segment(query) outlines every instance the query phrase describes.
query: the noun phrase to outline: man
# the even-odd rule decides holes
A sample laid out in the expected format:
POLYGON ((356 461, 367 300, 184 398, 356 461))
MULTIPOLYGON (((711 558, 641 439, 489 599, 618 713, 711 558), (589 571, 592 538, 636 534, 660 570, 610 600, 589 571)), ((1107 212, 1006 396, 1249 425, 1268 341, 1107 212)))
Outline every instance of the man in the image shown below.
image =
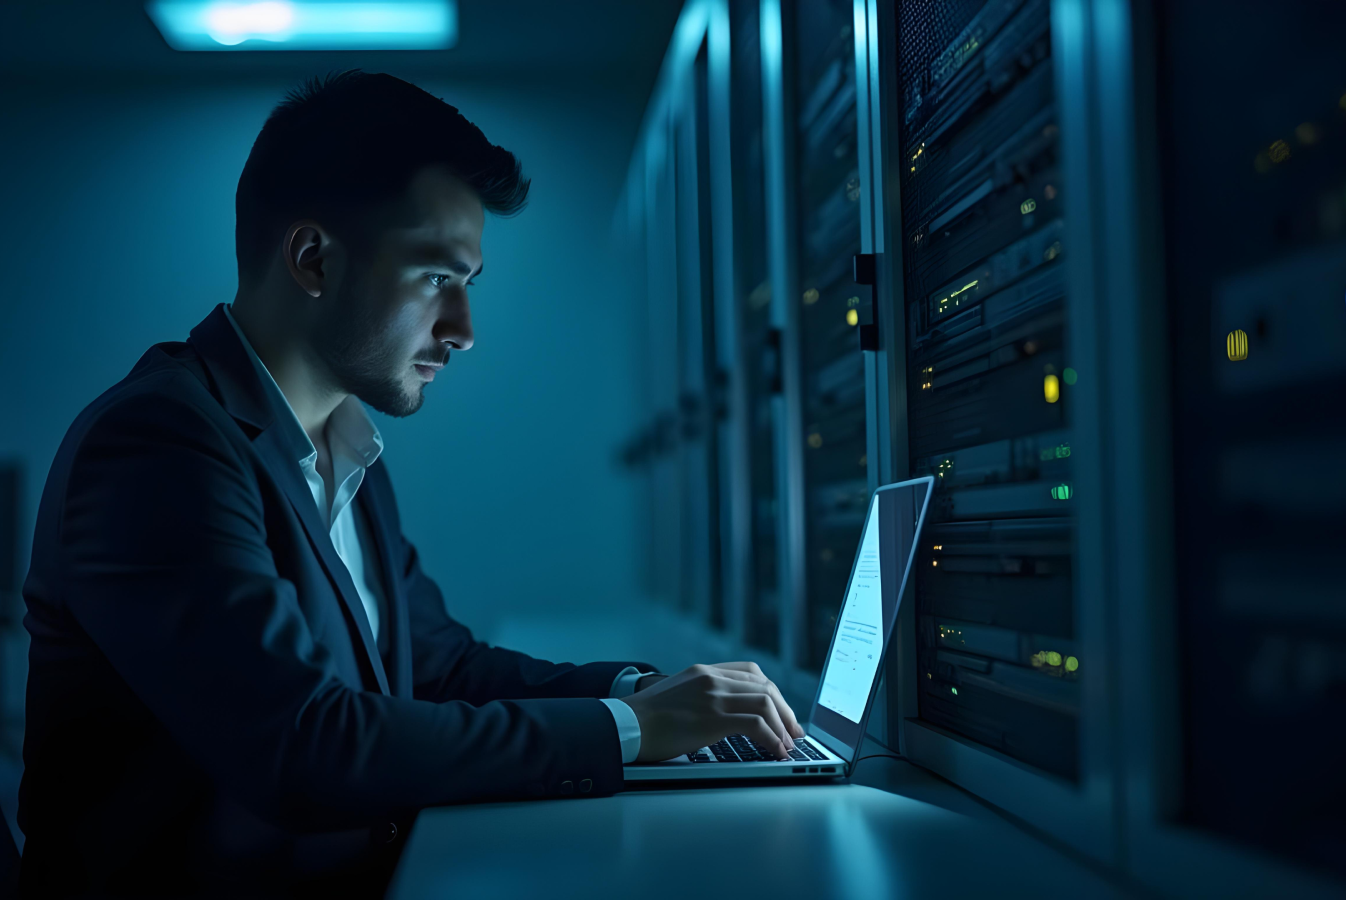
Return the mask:
POLYGON ((239 288, 232 307, 220 305, 181 342, 153 346, 128 375, 79 415, 57 453, 41 500, 25 597, 32 640, 20 822, 27 836, 22 888, 30 895, 299 894, 327 897, 381 889, 417 809, 480 798, 591 797, 620 790, 624 762, 668 758, 738 731, 783 754, 803 732, 777 690, 751 663, 697 666, 666 679, 638 664, 556 665, 479 643, 455 621, 403 535, 378 433, 360 402, 393 416, 411 415, 452 354, 474 344, 467 290, 482 270, 480 242, 486 209, 506 216, 522 209, 529 188, 516 159, 442 101, 392 77, 352 72, 310 83, 283 101, 265 123, 240 178, 236 202, 239 288))

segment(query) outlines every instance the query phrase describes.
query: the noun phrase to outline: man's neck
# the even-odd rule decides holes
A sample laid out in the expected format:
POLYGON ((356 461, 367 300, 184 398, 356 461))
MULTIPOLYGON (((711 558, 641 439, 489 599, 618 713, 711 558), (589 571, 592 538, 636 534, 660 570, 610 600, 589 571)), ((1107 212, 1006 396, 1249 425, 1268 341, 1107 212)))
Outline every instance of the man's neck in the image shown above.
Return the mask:
POLYGON ((320 450, 325 444, 325 426, 332 412, 348 395, 332 389, 329 380, 325 379, 303 339, 274 318, 260 314, 255 304, 236 300, 232 310, 236 322, 285 397, 308 436, 320 450))

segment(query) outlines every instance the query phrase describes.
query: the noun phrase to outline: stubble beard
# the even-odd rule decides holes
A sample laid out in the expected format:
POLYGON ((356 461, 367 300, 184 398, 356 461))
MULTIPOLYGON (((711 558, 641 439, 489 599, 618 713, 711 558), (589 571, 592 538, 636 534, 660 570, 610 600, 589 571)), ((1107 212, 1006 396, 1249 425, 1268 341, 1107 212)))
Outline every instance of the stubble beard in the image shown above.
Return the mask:
POLYGON ((348 295, 348 299, 339 300, 335 312, 318 327, 315 337, 315 349, 342 392, 354 395, 377 411, 393 417, 407 417, 418 411, 424 403, 424 383, 409 392, 405 385, 405 373, 397 371, 398 350, 387 334, 387 323, 380 319, 372 302, 365 302, 362 297, 348 295))

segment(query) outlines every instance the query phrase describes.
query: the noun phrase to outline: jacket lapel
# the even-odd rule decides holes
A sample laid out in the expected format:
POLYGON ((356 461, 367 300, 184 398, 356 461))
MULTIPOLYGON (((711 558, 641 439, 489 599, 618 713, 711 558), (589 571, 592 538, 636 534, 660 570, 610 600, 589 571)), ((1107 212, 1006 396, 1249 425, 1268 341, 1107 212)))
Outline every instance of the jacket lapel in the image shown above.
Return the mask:
POLYGON ((376 462, 368 471, 356 499, 363 505, 380 560, 387 602, 388 656, 385 662, 390 674, 392 693, 396 696, 410 698, 413 694, 410 639, 407 603, 402 591, 402 580, 399 574, 400 560, 400 536, 391 528, 394 520, 390 498, 384 494, 390 488, 381 462, 376 462))
POLYGON ((297 461, 303 454, 287 436, 245 349, 226 316, 221 304, 192 331, 189 340, 197 349, 215 382, 222 405, 237 420, 251 426, 253 443, 271 475, 282 488, 292 505, 321 564, 344 606, 349 622, 357 631, 364 650, 365 676, 372 676, 383 694, 390 694, 388 681, 362 604, 348 570, 335 550, 297 461))

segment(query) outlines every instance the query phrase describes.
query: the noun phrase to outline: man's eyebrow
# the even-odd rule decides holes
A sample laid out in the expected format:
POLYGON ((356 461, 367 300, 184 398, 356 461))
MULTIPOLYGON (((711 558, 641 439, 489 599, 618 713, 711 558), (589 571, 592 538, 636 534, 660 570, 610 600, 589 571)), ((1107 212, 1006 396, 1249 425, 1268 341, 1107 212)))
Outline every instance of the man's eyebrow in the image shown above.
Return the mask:
POLYGON ((415 248, 411 255, 412 265, 431 265, 440 266, 449 270, 460 276, 471 278, 479 276, 484 268, 484 262, 474 272, 470 265, 438 246, 415 248))

